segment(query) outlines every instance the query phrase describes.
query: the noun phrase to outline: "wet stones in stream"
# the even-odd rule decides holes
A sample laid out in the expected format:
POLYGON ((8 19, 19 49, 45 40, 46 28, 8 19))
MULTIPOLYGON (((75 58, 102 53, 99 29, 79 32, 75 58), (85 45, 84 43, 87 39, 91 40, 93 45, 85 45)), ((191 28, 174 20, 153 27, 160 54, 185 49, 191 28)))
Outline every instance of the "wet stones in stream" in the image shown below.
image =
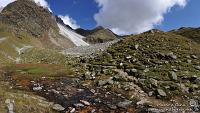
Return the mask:
POLYGON ((134 108, 132 101, 127 100, 123 98, 117 94, 113 92, 109 92, 99 87, 90 87, 92 88, 82 86, 77 82, 75 82, 73 78, 64 78, 66 79, 52 81, 45 79, 47 80, 38 81, 31 85, 30 89, 35 92, 39 95, 46 98, 47 99, 51 102, 55 103, 53 107, 53 108, 59 110, 57 111, 70 112, 74 112, 84 110, 90 110, 87 112, 93 112, 91 111, 100 112, 110 112, 112 111, 117 112, 126 111, 130 108, 134 108), (38 85, 33 85, 36 84, 38 85))

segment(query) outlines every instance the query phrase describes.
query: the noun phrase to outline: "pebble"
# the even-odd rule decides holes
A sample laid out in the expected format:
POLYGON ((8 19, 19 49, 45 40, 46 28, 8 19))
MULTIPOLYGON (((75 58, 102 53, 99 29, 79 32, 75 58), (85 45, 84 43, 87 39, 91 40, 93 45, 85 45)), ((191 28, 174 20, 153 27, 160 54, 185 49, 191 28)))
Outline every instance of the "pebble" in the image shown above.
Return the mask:
POLYGON ((87 106, 90 106, 91 105, 88 101, 82 100, 80 100, 80 102, 87 106))
POLYGON ((74 107, 78 108, 83 107, 84 107, 84 105, 80 103, 76 103, 78 104, 74 104, 74 107))
POLYGON ((76 110, 77 109, 73 108, 72 109, 70 112, 70 113, 74 113, 76 110))

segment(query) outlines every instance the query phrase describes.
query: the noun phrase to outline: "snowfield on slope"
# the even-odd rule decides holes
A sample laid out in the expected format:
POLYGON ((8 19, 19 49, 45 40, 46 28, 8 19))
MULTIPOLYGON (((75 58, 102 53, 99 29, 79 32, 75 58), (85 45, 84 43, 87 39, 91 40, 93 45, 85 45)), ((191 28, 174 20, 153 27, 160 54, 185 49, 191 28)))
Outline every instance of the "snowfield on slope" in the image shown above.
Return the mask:
POLYGON ((89 44, 84 41, 83 38, 86 38, 78 34, 64 26, 58 23, 58 26, 60 30, 60 34, 69 39, 77 46, 89 46, 89 44))

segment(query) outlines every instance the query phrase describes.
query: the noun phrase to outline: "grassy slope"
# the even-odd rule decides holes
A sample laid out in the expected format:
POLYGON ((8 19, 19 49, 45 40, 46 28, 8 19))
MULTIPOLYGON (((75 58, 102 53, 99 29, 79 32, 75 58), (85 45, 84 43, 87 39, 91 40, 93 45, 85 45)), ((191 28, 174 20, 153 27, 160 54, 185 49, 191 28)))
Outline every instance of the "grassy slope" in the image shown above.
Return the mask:
POLYGON ((181 29, 170 31, 171 32, 176 34, 181 35, 188 38, 193 40, 197 42, 198 43, 200 43, 200 28, 181 28, 181 29))
MULTIPOLYGON (((91 63, 93 64, 114 65, 119 66, 120 63, 123 63, 125 65, 122 67, 117 67, 124 69, 132 69, 134 68, 138 70, 137 74, 134 76, 140 79, 146 79, 144 83, 145 85, 140 86, 147 92, 155 90, 151 85, 150 78, 154 78, 154 79, 158 80, 158 87, 165 90, 170 94, 179 94, 181 91, 177 85, 180 81, 183 76, 188 77, 195 75, 200 76, 200 71, 193 67, 200 65, 200 46, 194 42, 184 37, 170 33, 158 32, 156 33, 144 33, 139 35, 133 36, 128 37, 118 43, 115 44, 108 49, 106 53, 101 54, 103 55, 98 56, 94 59, 91 59, 91 63), (172 81, 169 77, 171 71, 177 70, 178 81, 172 81), (173 52, 177 57, 177 59, 168 58, 166 55, 173 52), (176 87, 175 90, 166 88, 169 84, 172 87, 176 87), (195 55, 199 58, 197 59, 188 58, 192 55, 195 55), (132 57, 130 59, 126 59, 127 55, 132 57), (193 61, 190 63, 186 63, 189 59, 193 61), (139 45, 138 49, 135 49, 135 45, 139 45), (149 69, 149 71, 145 72, 145 69, 149 69)), ((183 85, 184 84, 189 87, 193 84, 191 84, 183 81, 183 85)))

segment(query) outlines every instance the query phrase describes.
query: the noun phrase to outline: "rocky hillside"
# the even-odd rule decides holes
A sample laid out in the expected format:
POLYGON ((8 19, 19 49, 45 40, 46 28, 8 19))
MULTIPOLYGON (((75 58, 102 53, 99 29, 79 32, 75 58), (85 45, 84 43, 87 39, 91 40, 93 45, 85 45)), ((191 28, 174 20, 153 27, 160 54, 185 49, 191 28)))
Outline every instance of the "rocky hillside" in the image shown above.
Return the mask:
POLYGON ((186 28, 188 27, 184 27, 177 30, 175 30, 169 31, 176 34, 181 35, 188 38, 193 40, 194 41, 198 43, 200 43, 200 28, 188 28, 190 27, 186 28))
POLYGON ((116 38, 117 40, 117 37, 111 30, 103 28, 103 27, 100 26, 92 30, 87 30, 81 29, 81 28, 76 30, 76 32, 88 38, 85 39, 85 41, 92 44, 101 43, 102 43, 115 40, 116 38))
MULTIPOLYGON (((134 90, 134 84, 138 85, 148 96, 144 99, 148 100, 149 97, 156 97, 160 99, 173 99, 181 97, 187 99, 184 97, 190 98, 190 99, 196 96, 200 96, 198 92, 200 91, 200 86, 199 82, 200 78, 200 46, 191 40, 181 36, 171 33, 167 33, 157 30, 152 30, 135 36, 131 36, 124 39, 108 48, 107 52, 104 52, 101 54, 96 55, 96 57, 86 60, 90 65, 87 74, 85 74, 85 78, 93 81, 99 86, 114 90, 116 88, 124 90, 127 97, 131 97, 134 90)), ((141 100, 143 96, 142 92, 137 94, 141 100)), ((155 101, 150 101, 153 103, 155 101)))
POLYGON ((51 29, 58 30, 58 28, 56 22, 54 18, 48 10, 38 6, 33 2, 29 0, 19 0, 10 4, 6 7, 3 10, 0 15, 1 17, 1 21, 11 26, 14 26, 12 27, 16 32, 20 32, 24 31, 28 33, 29 33, 35 37, 40 37, 42 36, 44 32, 48 31, 51 29))
POLYGON ((59 20, 54 17, 48 10, 49 9, 43 9, 45 8, 39 6, 31 0, 18 0, 14 2, 5 7, 1 13, 0 14, 0 47, 1 45, 0 52, 0 63, 17 62, 21 60, 19 56, 25 52, 25 51, 33 48, 42 49, 51 49, 59 51, 65 49, 82 45, 89 45, 81 38, 86 38, 76 33, 66 25, 64 23, 60 25, 59 22, 63 20, 59 20))

